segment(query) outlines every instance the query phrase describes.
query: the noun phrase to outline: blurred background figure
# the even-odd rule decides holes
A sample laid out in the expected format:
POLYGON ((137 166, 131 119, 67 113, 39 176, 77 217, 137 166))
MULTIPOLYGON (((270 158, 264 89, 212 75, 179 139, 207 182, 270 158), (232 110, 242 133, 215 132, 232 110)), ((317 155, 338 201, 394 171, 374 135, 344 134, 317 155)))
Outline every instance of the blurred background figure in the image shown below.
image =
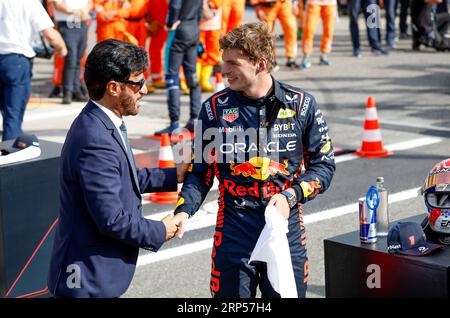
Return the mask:
POLYGON ((146 25, 147 32, 150 39, 149 49, 150 65, 150 76, 151 80, 147 84, 148 91, 154 90, 154 88, 165 88, 164 75, 164 66, 163 62, 164 58, 164 46, 167 40, 168 35, 168 31, 164 28, 168 12, 168 0, 149 0, 148 11, 148 15, 146 25))
POLYGON ((94 8, 96 12, 97 27, 96 31, 97 35, 97 42, 99 42, 108 39, 115 39, 131 43, 137 45, 139 44, 137 39, 130 33, 126 29, 126 20, 124 20, 130 16, 131 6, 129 0, 94 0, 94 8))
POLYGON ((222 28, 221 26, 222 32, 222 36, 239 26, 242 22, 245 9, 245 0, 222 0, 222 28))
POLYGON ((358 19, 361 10, 361 8, 364 14, 364 19, 367 32, 368 41, 373 53, 376 55, 387 55, 388 53, 381 45, 379 26, 379 16, 378 11, 379 7, 376 0, 341 0, 341 3, 346 4, 348 3, 348 8, 350 16, 350 30, 353 49, 353 55, 358 58, 361 57, 360 40, 359 34, 358 19), (375 8, 376 10, 372 12, 371 8, 375 8), (374 23, 369 24, 369 20, 374 23), (376 16, 373 16, 374 12, 376 16))
POLYGON ((395 12, 396 0, 380 0, 380 7, 384 7, 385 11, 386 25, 386 34, 385 39, 387 48, 390 49, 395 49, 395 17, 396 13, 395 12))
POLYGON ((146 48, 146 41, 148 36, 147 31, 146 24, 146 17, 148 13, 148 0, 130 0, 130 5, 129 14, 126 19, 126 29, 137 41, 139 46, 146 48))
POLYGON ((413 34, 413 38, 412 49, 418 51, 421 45, 433 48, 440 51, 450 50, 450 38, 446 37, 450 24, 450 14, 447 12, 436 13, 437 4, 442 2, 442 0, 412 0, 411 5, 411 15, 413 34))
POLYGON ((331 63, 327 56, 331 51, 334 31, 334 27, 337 11, 337 5, 336 0, 307 0, 306 17, 306 21, 304 25, 304 29, 302 41, 303 58, 301 64, 302 68, 308 68, 312 65, 308 60, 313 50, 313 42, 318 23, 320 18, 322 21, 322 36, 320 48, 320 65, 330 65, 331 63))
POLYGON ((299 66, 295 60, 297 56, 297 48, 298 44, 297 37, 297 29, 295 13, 297 10, 297 1, 294 7, 292 0, 250 0, 250 4, 254 7, 258 19, 263 22, 267 23, 270 32, 272 33, 274 29, 276 19, 279 19, 284 33, 284 41, 286 52, 286 66, 292 68, 299 68, 299 66))
POLYGON ((402 39, 406 39, 410 38, 411 34, 408 28, 408 15, 410 4, 410 0, 396 0, 395 5, 395 10, 397 13, 397 9, 399 5, 400 7, 399 20, 399 27, 400 33, 399 38, 402 39))
MULTIPOLYGON (((147 50, 146 48, 148 35, 147 28, 147 23, 149 11, 149 0, 129 0, 130 2, 129 15, 125 18, 126 22, 126 31, 136 39, 138 45, 147 50)), ((149 71, 145 69, 144 75, 147 82, 150 83, 150 78, 149 71)), ((148 87, 148 93, 154 93, 154 88, 149 84, 148 87)))
POLYGON ((190 131, 194 131, 194 120, 197 119, 201 105, 201 90, 196 71, 196 66, 200 31, 199 27, 202 16, 203 0, 171 0, 169 4, 169 10, 166 25, 167 29, 172 31, 173 37, 168 44, 168 63, 167 72, 165 77, 167 98, 170 120, 170 125, 166 128, 156 132, 155 135, 160 135, 164 133, 170 134, 179 128, 180 110, 180 76, 179 78, 180 67, 183 66, 186 82, 189 89, 190 105, 190 117, 185 127, 190 131))
POLYGON ((54 16, 58 29, 64 40, 68 49, 68 53, 63 62, 62 84, 63 88, 63 104, 71 104, 72 100, 82 102, 86 102, 88 98, 81 90, 80 86, 81 66, 81 62, 87 46, 87 34, 88 28, 89 12, 92 8, 92 4, 90 0, 52 0, 54 8, 55 16, 54 16))
POLYGON ((203 18, 200 25, 200 41, 203 51, 197 63, 197 73, 202 91, 203 92, 214 92, 215 88, 209 81, 212 74, 214 66, 219 65, 220 55, 220 51, 219 40, 221 32, 222 8, 221 9, 222 0, 203 0, 203 18))
MULTIPOLYGON (((294 6, 294 11, 297 21, 297 39, 300 40, 302 39, 303 30, 304 30, 305 19, 304 4, 304 0, 299 0, 297 3, 297 11, 296 11, 294 6)), ((293 5, 295 6, 295 1, 293 1, 293 5)))
POLYGON ((0 111, 3 118, 3 129, 2 140, 11 140, 23 134, 22 129, 22 125, 24 113, 31 94, 32 60, 36 54, 33 48, 33 39, 39 37, 38 33, 41 32, 42 36, 47 40, 57 53, 63 56, 67 55, 67 48, 59 32, 54 29, 54 25, 44 8, 42 4, 39 0, 2 0, 0 3, 0 111))

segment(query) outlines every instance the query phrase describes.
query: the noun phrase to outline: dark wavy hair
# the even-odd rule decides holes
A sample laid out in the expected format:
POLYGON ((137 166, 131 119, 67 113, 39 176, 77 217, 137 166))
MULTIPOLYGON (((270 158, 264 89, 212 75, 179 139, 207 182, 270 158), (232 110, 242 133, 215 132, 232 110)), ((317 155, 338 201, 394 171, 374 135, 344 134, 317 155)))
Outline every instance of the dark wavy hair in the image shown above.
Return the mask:
POLYGON ((149 62, 147 53, 144 48, 125 42, 113 39, 109 39, 97 43, 87 58, 85 69, 85 80, 91 100, 98 100, 102 98, 106 90, 107 83, 112 80, 119 81, 124 81, 129 79, 130 75, 144 72, 148 67, 149 62))

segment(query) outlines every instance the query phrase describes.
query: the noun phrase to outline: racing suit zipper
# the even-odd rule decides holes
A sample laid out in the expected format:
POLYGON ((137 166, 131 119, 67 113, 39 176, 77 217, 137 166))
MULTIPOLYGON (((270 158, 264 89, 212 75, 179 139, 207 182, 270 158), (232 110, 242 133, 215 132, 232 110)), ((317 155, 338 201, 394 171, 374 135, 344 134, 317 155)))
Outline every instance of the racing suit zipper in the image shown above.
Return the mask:
MULTIPOLYGON (((268 141, 267 138, 266 115, 266 106, 264 105, 259 108, 259 116, 258 135, 258 139, 259 151, 260 155, 264 156, 265 158, 268 154, 262 149, 267 149, 267 145, 268 141)), ((260 200, 265 203, 264 192, 264 183, 268 180, 262 180, 262 178, 258 181, 259 192, 260 194, 260 200)), ((262 177, 264 167, 261 167, 260 173, 261 177, 262 177)))

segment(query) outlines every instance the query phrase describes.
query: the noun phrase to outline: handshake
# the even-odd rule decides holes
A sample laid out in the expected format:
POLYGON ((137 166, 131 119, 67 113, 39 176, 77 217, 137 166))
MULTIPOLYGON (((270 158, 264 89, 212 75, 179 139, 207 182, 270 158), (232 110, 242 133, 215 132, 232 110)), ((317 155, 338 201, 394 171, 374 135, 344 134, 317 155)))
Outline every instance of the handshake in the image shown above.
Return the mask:
POLYGON ((177 233, 179 238, 182 238, 189 215, 185 212, 181 212, 175 215, 168 215, 161 220, 165 226, 166 230, 166 241, 171 240, 177 233))

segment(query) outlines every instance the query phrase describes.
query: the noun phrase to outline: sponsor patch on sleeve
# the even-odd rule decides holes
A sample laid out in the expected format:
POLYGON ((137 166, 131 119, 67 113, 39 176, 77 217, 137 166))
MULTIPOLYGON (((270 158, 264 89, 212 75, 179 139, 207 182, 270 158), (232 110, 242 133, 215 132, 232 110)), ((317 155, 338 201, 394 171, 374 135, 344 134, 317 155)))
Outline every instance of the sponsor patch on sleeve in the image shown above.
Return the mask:
POLYGON ((176 210, 180 205, 184 204, 185 201, 183 197, 179 197, 178 201, 175 208, 176 210))

